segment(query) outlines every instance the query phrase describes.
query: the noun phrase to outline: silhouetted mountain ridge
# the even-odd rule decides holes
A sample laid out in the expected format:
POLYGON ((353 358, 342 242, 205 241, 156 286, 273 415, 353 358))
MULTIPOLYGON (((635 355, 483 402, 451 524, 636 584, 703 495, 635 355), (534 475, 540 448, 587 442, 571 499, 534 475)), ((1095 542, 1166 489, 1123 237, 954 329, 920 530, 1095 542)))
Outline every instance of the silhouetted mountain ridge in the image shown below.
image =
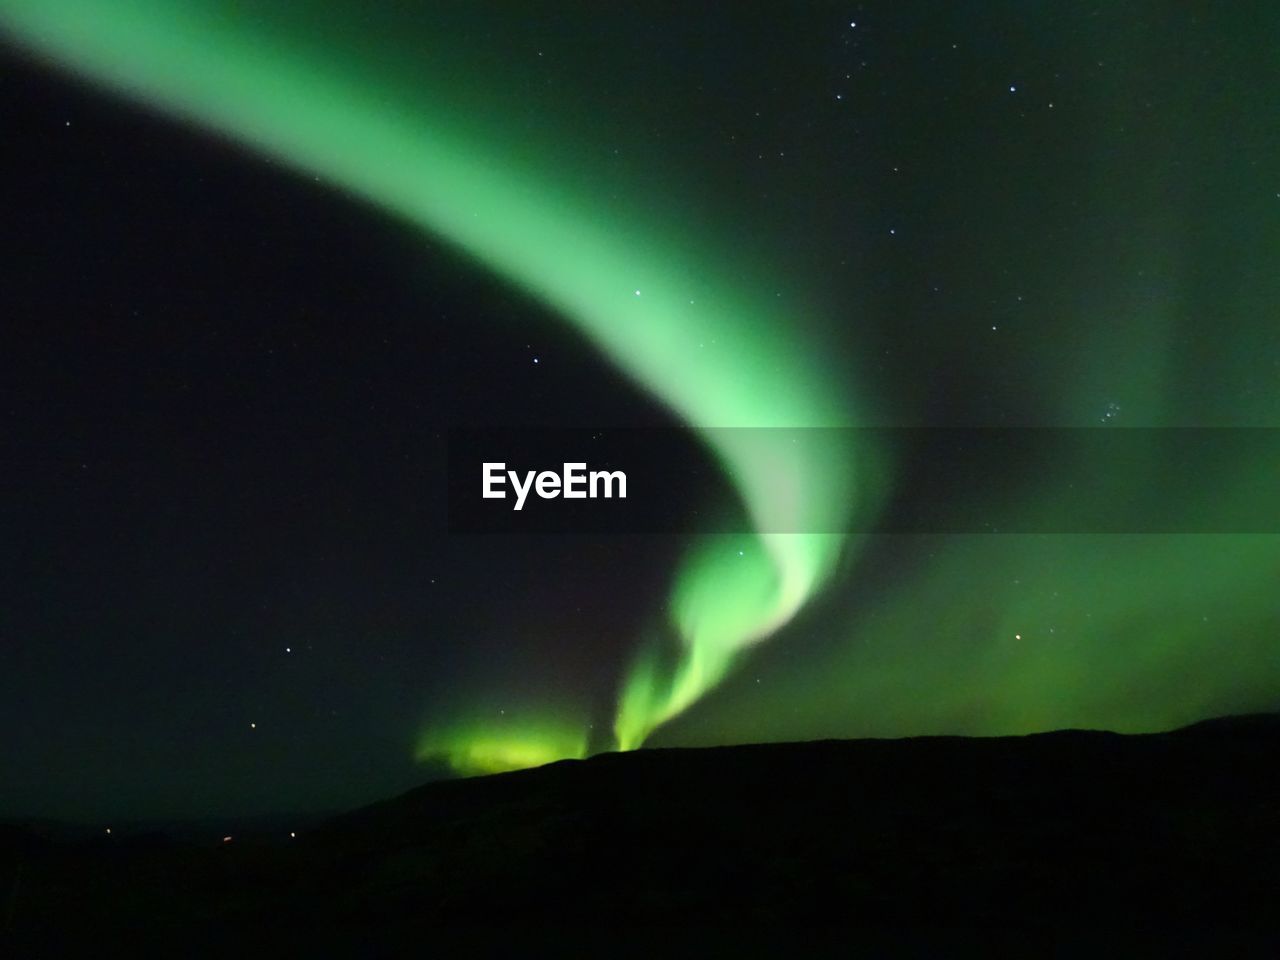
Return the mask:
MULTIPOLYGON (((332 819, 281 848, 251 844, 125 849, 57 845, 24 862, 12 927, 33 938, 57 931, 62 918, 75 917, 95 931, 116 930, 133 918, 155 936, 191 931, 303 941, 358 938, 371 930, 392 943, 407 943, 442 926, 576 922, 849 924, 890 929, 938 925, 993 927, 1028 924, 1226 924, 1260 929, 1274 926, 1280 881, 1280 716, 1212 720, 1169 733, 1130 736, 1096 731, 1067 731, 1008 738, 931 737, 642 750, 487 777, 438 782, 332 819)), ((17 869, 10 855, 0 879, 17 869)))

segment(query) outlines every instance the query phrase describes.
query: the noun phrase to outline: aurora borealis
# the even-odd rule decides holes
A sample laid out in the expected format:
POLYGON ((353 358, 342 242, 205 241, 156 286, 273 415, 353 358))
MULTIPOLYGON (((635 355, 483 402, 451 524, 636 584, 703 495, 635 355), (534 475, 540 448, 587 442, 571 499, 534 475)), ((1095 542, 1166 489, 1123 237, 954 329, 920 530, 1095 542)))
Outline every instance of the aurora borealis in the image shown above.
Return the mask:
MULTIPOLYGON (((332 77, 323 61, 298 55, 283 36, 264 50, 253 49, 263 38, 237 30, 211 6, 141 3, 95 17, 96 5, 15 5, 12 20, 22 33, 54 58, 162 109, 193 119, 305 171, 311 171, 447 239, 557 309, 617 363, 693 426, 829 426, 846 422, 852 414, 814 351, 803 350, 787 315, 759 307, 765 292, 705 285, 715 269, 701 266, 697 252, 674 250, 668 240, 644 236, 629 219, 611 222, 565 197, 549 203, 550 174, 526 174, 477 159, 478 150, 450 132, 447 112, 430 108, 448 92, 418 91, 409 109, 391 106, 358 78, 332 77), (721 341, 726 347, 690 365, 695 342, 721 341)), ((764 533, 757 537, 703 547, 677 577, 675 618, 684 650, 670 678, 656 678, 647 661, 625 685, 616 729, 620 747, 635 748, 654 727, 685 709, 724 675, 737 652, 784 625, 822 582, 838 554, 839 540, 829 535, 764 533)), ((820 530, 847 508, 852 486, 845 463, 808 463, 804 453, 722 447, 716 451, 753 516, 813 515, 820 530)))
MULTIPOLYGON (((351 206, 396 235, 393 271, 449 257, 458 291, 481 281, 512 292, 516 320, 410 318, 437 337, 491 336, 533 352, 520 363, 594 391, 576 417, 591 424, 602 388, 691 430, 724 477, 721 503, 690 503, 689 537, 674 545, 603 544, 518 547, 500 579, 482 572, 493 543, 439 546, 458 604, 479 605, 520 577, 536 585, 539 550, 579 588, 543 585, 540 599, 483 615, 490 642, 474 637, 480 614, 433 615, 423 655, 394 662, 395 687, 371 680, 370 699, 415 700, 412 756, 473 774, 640 746, 935 733, 1016 733, 1072 726, 1153 731, 1214 714, 1280 707, 1280 537, 1270 534, 875 534, 877 512, 923 488, 896 451, 805 442, 796 430, 783 450, 730 427, 982 426, 1280 428, 1280 152, 1280 133, 1270 113, 1280 18, 1263 6, 1189 25, 1154 3, 1086 14, 1001 3, 974 17, 869 4, 772 13, 767 29, 740 9, 678 13, 663 4, 598 14, 598 44, 582 44, 587 14, 538 3, 517 17, 497 4, 459 11, 205 0, 0 0, 0 29, 23 68, 116 109, 131 109, 244 167, 314 188, 311 203, 351 206), (696 511, 741 508, 754 533, 706 534, 696 511), (590 594, 614 596, 639 581, 633 608, 570 621, 590 594), (557 335, 583 345, 573 370, 529 342, 557 335)), ((1051 516, 1064 491, 1099 469, 1065 443, 1047 474, 992 477, 964 506, 1013 503, 1028 516, 1051 516)), ((1157 510, 1171 451, 1155 448, 1107 480, 1118 510, 1157 510)), ((1274 497, 1272 457, 1205 465, 1226 504, 1274 497)), ((522 422, 525 400, 499 393, 466 416, 522 422)), ((430 594, 435 577, 405 573, 400 590, 430 594)), ((307 597, 343 589, 329 582, 296 588, 307 597)), ((450 418, 422 414, 424 437, 450 418)), ((386 719, 356 725, 392 738, 386 719)), ((365 661, 353 638, 344 666, 365 661)))

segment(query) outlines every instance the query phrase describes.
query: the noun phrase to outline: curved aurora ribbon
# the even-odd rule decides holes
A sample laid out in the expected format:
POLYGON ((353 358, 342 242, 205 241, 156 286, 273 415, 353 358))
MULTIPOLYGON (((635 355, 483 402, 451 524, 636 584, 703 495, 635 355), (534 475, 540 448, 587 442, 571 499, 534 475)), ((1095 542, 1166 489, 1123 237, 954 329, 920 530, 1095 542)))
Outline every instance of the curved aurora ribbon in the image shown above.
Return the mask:
MULTIPOLYGON (((233 16, 207 0, 0 0, 0 25, 22 46, 108 88, 224 135, 307 174, 319 174, 345 191, 443 238, 556 310, 615 363, 700 433, 719 459, 760 535, 710 538, 694 551, 677 575, 670 611, 681 642, 674 662, 661 665, 657 651, 645 651, 623 686, 615 729, 620 748, 638 747, 655 727, 686 709, 724 676, 741 650, 778 630, 815 593, 832 569, 844 542, 838 534, 773 531, 841 530, 854 496, 852 463, 803 442, 803 431, 790 433, 785 444, 761 439, 768 433, 700 428, 833 426, 850 422, 850 404, 799 320, 779 312, 774 294, 740 278, 766 276, 768 271, 718 268, 703 248, 685 249, 639 219, 593 208, 565 191, 564 172, 524 168, 468 141, 446 107, 448 91, 399 90, 336 64, 245 16, 233 16)), ((508 766, 545 753, 488 748, 508 766)))

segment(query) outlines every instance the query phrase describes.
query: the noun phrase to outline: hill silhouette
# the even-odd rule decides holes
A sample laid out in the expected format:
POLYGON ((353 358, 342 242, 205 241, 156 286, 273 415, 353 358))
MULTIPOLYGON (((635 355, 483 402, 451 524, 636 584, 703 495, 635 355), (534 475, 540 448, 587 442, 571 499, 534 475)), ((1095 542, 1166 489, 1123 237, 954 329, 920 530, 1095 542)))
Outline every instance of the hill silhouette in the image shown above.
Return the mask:
POLYGON ((161 832, 117 838, 10 824, 0 835, 5 935, 18 944, 107 935, 157 942, 225 937, 294 944, 348 942, 411 943, 443 926, 493 930, 498 925, 843 924, 882 929, 1189 925, 1269 932, 1276 925, 1280 885, 1280 715, 1213 720, 1167 734, 1132 735, 1077 730, 1010 738, 929 737, 636 751, 481 778, 432 783, 398 797, 333 818, 285 842, 277 835, 202 844, 161 832))

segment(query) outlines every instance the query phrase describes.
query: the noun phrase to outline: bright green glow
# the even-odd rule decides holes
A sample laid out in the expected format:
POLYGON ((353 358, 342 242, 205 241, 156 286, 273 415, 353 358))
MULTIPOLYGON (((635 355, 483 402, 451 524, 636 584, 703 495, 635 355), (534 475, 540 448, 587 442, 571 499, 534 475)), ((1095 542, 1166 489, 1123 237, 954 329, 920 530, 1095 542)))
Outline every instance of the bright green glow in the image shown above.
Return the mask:
POLYGON ((477 723, 466 727, 449 730, 433 730, 420 740, 415 754, 420 761, 443 759, 456 772, 462 775, 484 775, 538 766, 564 759, 581 759, 587 752, 586 740, 581 726, 574 727, 549 721, 537 720, 510 725, 477 723))
POLYGON ((685 562, 672 601, 673 619, 685 649, 672 671, 661 670, 654 650, 643 650, 623 694, 616 729, 619 745, 624 749, 639 745, 653 728, 682 712, 724 677, 743 648, 770 635, 789 620, 822 581, 838 554, 841 536, 782 534, 763 534, 759 538, 721 537, 708 539, 685 562))
MULTIPOLYGON (((681 242, 675 227, 636 212, 605 211, 574 194, 563 171, 522 167, 470 139, 448 89, 404 89, 344 66, 338 50, 310 51, 285 31, 208 0, 0 0, 0 20, 20 42, 97 82, 237 140, 443 237, 557 310, 622 368, 696 428, 840 425, 851 422, 851 408, 817 346, 806 346, 803 318, 778 309, 775 291, 764 283, 770 272, 744 263, 736 251, 728 264, 681 242)), ((659 670, 653 651, 645 651, 624 685, 616 727, 620 747, 636 747, 658 725, 681 712, 724 677, 739 652, 783 626, 827 578, 842 548, 839 536, 768 532, 729 547, 716 539, 697 549, 679 573, 672 606, 681 647, 673 669, 659 670)), ((744 435, 707 429, 703 434, 760 529, 842 530, 854 492, 852 461, 744 435)), ((541 761, 560 754, 539 739, 502 746, 481 736, 447 753, 466 768, 541 761)))
POLYGON ((774 532, 798 529, 837 530, 846 522, 853 492, 848 461, 826 449, 820 440, 802 431, 704 430, 711 445, 718 450, 761 531, 756 537, 714 537, 706 540, 684 561, 670 605, 681 647, 673 669, 663 670, 656 650, 643 649, 623 691, 614 733, 622 750, 639 746, 654 728, 684 711, 727 674, 741 650, 767 637, 786 624, 828 576, 840 554, 845 538, 835 534, 774 532))

